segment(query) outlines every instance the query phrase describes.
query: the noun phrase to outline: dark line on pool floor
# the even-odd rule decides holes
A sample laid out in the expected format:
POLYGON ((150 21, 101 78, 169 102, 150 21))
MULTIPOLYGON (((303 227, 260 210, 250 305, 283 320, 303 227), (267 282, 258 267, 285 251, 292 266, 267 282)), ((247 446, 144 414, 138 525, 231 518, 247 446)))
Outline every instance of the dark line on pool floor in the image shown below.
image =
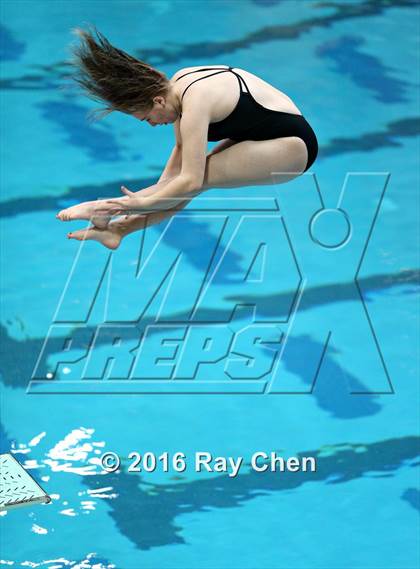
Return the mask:
POLYGON ((44 100, 36 105, 40 110, 42 119, 47 123, 51 123, 61 136, 60 137, 63 141, 63 145, 74 146, 90 157, 93 163, 110 162, 117 162, 122 160, 125 148, 118 142, 114 131, 109 124, 104 123, 94 124, 89 123, 86 119, 86 108, 75 101, 66 100, 56 101, 44 100))
MULTIPOLYGON (((42 196, 36 197, 26 196, 21 198, 6 200, 0 203, 0 217, 11 217, 32 212, 47 211, 56 211, 84 201, 91 201, 100 198, 118 197, 118 189, 121 185, 121 180, 118 180, 99 185, 91 184, 73 187, 69 187, 66 193, 55 196, 42 196)), ((366 133, 353 138, 332 138, 330 143, 320 148, 319 159, 351 152, 370 152, 387 147, 403 147, 399 139, 411 138, 420 134, 420 117, 414 116, 387 123, 385 130, 366 133)), ((134 188, 145 188, 156 183, 158 177, 133 179, 124 183, 134 188)))
MULTIPOLYGON (((364 385, 363 380, 352 376, 335 361, 333 357, 327 355, 324 361, 322 381, 319 381, 313 395, 318 406, 336 418, 345 419, 376 414, 381 410, 376 394, 367 393, 362 397, 352 397, 349 391, 364 385), (341 383, 335 386, 334 397, 327 389, 332 377, 338 377, 341 383)), ((0 371, 4 385, 14 388, 27 388, 44 343, 45 337, 16 340, 10 335, 5 325, 0 325, 0 371)), ((394 274, 382 274, 358 279, 365 301, 369 303, 369 294, 406 285, 418 285, 420 278, 420 270, 413 269, 394 274)), ((354 281, 347 283, 340 283, 307 288, 305 292, 305 309, 327 305, 332 302, 354 301, 354 281)), ((312 336, 292 337, 292 354, 286 365, 298 377, 300 382, 307 386, 311 379, 300 362, 301 355, 308 348, 313 356, 314 350, 323 348, 312 336), (297 354, 297 359, 292 355, 297 354)), ((287 306, 295 291, 287 291, 274 295, 258 297, 259 308, 262 314, 269 314, 280 306, 287 306)), ((77 345, 82 344, 89 346, 97 329, 96 325, 87 325, 74 335, 74 340, 77 345)), ((61 353, 68 334, 50 338, 48 354, 61 353)), ((139 341, 143 330, 156 321, 153 317, 142 319, 140 325, 129 330, 128 335, 139 341)), ((116 333, 110 327, 108 331, 109 336, 103 334, 95 345, 112 345, 116 333)), ((216 309, 210 309, 203 315, 210 323, 224 316, 224 312, 216 309)), ((187 323, 190 313, 174 313, 172 320, 187 323)), ((245 301, 251 304, 258 299, 249 297, 245 301)), ((13 322, 8 322, 8 326, 13 326, 13 322)), ((409 294, 410 290, 402 293, 409 294)))
POLYGON ((16 61, 20 59, 26 50, 26 44, 16 39, 13 32, 9 28, 2 24, 0 24, 0 61, 16 61))
POLYGON ((346 75, 359 87, 372 93, 376 99, 386 104, 408 101, 406 94, 408 87, 415 85, 392 76, 400 71, 385 65, 380 59, 360 49, 366 42, 362 36, 347 35, 331 39, 319 45, 316 49, 316 54, 320 57, 334 63, 333 71, 341 75, 346 75))
POLYGON ((184 60, 210 58, 233 53, 238 50, 250 48, 255 45, 280 40, 287 40, 296 39, 315 28, 328 28, 335 23, 343 21, 379 15, 388 8, 416 8, 417 4, 416 0, 368 0, 359 4, 348 3, 326 2, 318 3, 318 7, 335 8, 336 12, 332 15, 309 18, 294 24, 267 26, 253 32, 240 39, 215 42, 200 42, 179 46, 171 49, 165 48, 145 48, 137 50, 135 54, 141 59, 154 63, 172 63, 184 60))
POLYGON ((317 460, 317 472, 270 472, 258 473, 253 470, 233 478, 223 475, 214 475, 208 479, 168 484, 151 484, 133 473, 121 473, 83 477, 83 483, 91 490, 107 485, 111 485, 120 496, 108 504, 111 509, 110 514, 121 533, 125 536, 141 551, 168 545, 189 543, 183 535, 188 535, 188 521, 182 526, 182 514, 200 513, 204 515, 214 509, 237 508, 261 496, 269 496, 276 492, 285 492, 289 495, 308 483, 340 484, 371 476, 379 482, 381 478, 394 477, 397 470, 419 455, 419 438, 414 435, 372 443, 345 443, 297 453, 297 457, 312 456, 317 460))
MULTIPOLYGON (((173 44, 172 48, 141 48, 133 51, 134 55, 147 61, 151 64, 169 64, 185 60, 212 58, 233 53, 238 50, 250 48, 254 45, 276 41, 297 39, 304 33, 310 32, 313 28, 329 28, 337 22, 381 15, 385 10, 395 8, 417 8, 418 4, 417 0, 367 0, 359 4, 330 2, 319 2, 313 6, 323 8, 333 8, 337 11, 330 15, 310 18, 293 24, 267 26, 250 33, 242 38, 217 42, 208 41, 182 45, 173 44)), ((40 65, 32 65, 34 69, 40 68, 49 75, 35 74, 27 74, 17 78, 3 78, 0 82, 0 89, 19 89, 25 90, 40 89, 57 89, 60 85, 62 79, 67 77, 71 67, 65 62, 61 61, 54 64, 40 65)))
POLYGON ((402 143, 396 139, 402 139, 415 137, 420 134, 420 117, 414 116, 403 119, 390 122, 386 126, 386 130, 382 131, 364 133, 355 138, 332 138, 329 144, 321 148, 320 155, 323 158, 353 152, 373 152, 381 148, 385 148, 390 147, 395 148, 402 147, 402 143))

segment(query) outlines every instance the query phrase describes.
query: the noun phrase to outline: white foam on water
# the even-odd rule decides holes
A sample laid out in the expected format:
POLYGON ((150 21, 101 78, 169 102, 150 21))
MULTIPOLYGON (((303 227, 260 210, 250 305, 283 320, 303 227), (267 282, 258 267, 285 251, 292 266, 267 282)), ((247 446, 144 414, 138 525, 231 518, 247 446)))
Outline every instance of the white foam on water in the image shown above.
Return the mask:
POLYGON ((90 489, 86 492, 88 492, 88 494, 93 495, 97 493, 101 493, 106 492, 110 490, 113 490, 113 487, 111 486, 107 487, 93 489, 90 489))
POLYGON ((86 439, 90 439, 95 430, 81 427, 71 431, 63 440, 58 442, 47 454, 48 458, 44 462, 49 465, 54 472, 68 472, 81 475, 104 473, 99 460, 90 457, 90 453, 93 453, 93 443, 89 442, 84 442, 86 439), (76 462, 89 463, 85 466, 74 466, 76 462), (98 470, 95 465, 101 466, 98 470))
POLYGON ((43 464, 38 463, 37 460, 33 459, 28 459, 30 460, 25 460, 23 463, 24 468, 27 469, 45 468, 45 465, 43 464))
POLYGON ((21 444, 19 448, 14 447, 13 443, 11 449, 11 454, 27 454, 32 451, 31 450, 30 448, 25 448, 27 447, 21 448, 24 446, 22 445, 21 444))
MULTIPOLYGON (((80 427, 72 430, 61 440, 57 442, 45 453, 45 457, 39 461, 28 457, 22 463, 26 469, 50 469, 48 475, 40 477, 43 482, 51 482, 54 478, 53 472, 62 472, 80 475, 106 475, 101 463, 100 457, 96 456, 97 449, 106 447, 105 441, 92 441, 95 432, 93 428, 80 427)), ((118 494, 112 486, 102 486, 102 487, 76 492, 78 496, 85 499, 78 498, 74 495, 64 495, 57 493, 49 494, 56 508, 56 513, 71 518, 83 514, 87 515, 97 511, 97 500, 102 499, 110 500, 118 498, 118 494), (68 506, 73 502, 73 507, 68 506)), ((45 437, 48 441, 48 435, 45 431, 32 437, 28 444, 21 443, 11 450, 16 454, 28 455, 45 437)), ((34 523, 30 531, 43 536, 54 529, 48 530, 34 523)), ((45 567, 50 562, 35 563, 31 561, 26 561, 27 566, 36 567, 40 566, 45 567)), ((78 561, 78 566, 84 569, 91 566, 87 557, 83 562, 78 561)), ((100 569, 104 567, 95 563, 95 569, 100 569)), ((74 568, 75 560, 67 562, 74 568)), ((3 511, 0 515, 6 515, 7 511, 3 511)), ((55 565, 58 560, 53 560, 55 565)), ((52 569, 49 564, 47 569, 52 569)), ((107 567, 114 567, 112 564, 107 567)))
MULTIPOLYGON (((95 474, 105 474, 102 468, 101 462, 99 457, 94 455, 101 453, 96 447, 105 447, 105 441, 90 441, 95 429, 89 428, 82 427, 74 429, 68 434, 52 448, 48 451, 46 459, 38 462, 34 459, 28 459, 23 464, 26 469, 35 469, 42 468, 46 466, 50 467, 53 472, 67 472, 80 475, 95 474), (77 462, 86 464, 76 466, 77 462)), ((17 448, 13 442, 11 449, 11 454, 28 454, 48 433, 44 431, 31 439, 28 444, 20 443, 17 448)), ((50 476, 45 476, 41 478, 45 482, 50 480, 50 476)))
POLYGON ((94 497, 108 499, 114 499, 118 497, 120 495, 116 493, 111 493, 113 494, 95 494, 94 497))
POLYGON ((114 499, 118 497, 118 493, 112 493, 108 494, 107 492, 113 490, 113 487, 102 487, 104 488, 100 488, 89 490, 91 489, 87 490, 87 494, 94 498, 114 499))
POLYGON ((85 475, 89 475, 100 474, 96 470, 94 466, 79 467, 75 467, 70 463, 59 464, 58 462, 49 460, 45 460, 45 463, 50 467, 53 472, 64 472, 76 474, 83 476, 85 475))
POLYGON ((41 440, 46 436, 46 432, 45 431, 41 433, 33 438, 28 444, 28 446, 32 447, 38 445, 41 440))
POLYGON ((69 509, 62 510, 59 512, 60 514, 72 517, 74 517, 78 515, 74 510, 73 508, 69 508, 69 509))
POLYGON ((94 501, 81 501, 81 505, 83 510, 89 510, 93 511, 95 510, 96 502, 94 501))
MULTIPOLYGON (((74 569, 116 569, 116 565, 111 563, 105 565, 101 563, 95 563, 93 557, 96 553, 91 553, 86 556, 86 558, 79 562, 72 561, 62 558, 47 560, 40 562, 24 561, 20 563, 19 567, 29 567, 33 568, 42 567, 47 567, 47 569, 56 569, 61 568, 64 566, 70 566, 74 569)), ((5 560, 0 560, 0 565, 6 565, 11 566, 15 564, 15 561, 5 560)))
POLYGON ((44 535, 48 533, 48 530, 36 524, 33 524, 31 530, 32 531, 35 533, 39 534, 44 535))

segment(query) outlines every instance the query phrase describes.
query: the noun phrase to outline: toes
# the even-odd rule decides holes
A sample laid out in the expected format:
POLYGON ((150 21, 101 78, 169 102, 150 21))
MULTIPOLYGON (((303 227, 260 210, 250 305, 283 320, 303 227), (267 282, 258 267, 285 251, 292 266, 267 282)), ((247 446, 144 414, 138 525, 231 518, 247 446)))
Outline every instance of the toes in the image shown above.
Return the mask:
POLYGON ((81 234, 69 232, 67 235, 67 238, 70 239, 82 240, 84 239, 86 235, 85 234, 81 234))
POLYGON ((62 210, 56 214, 56 218, 60 219, 62 221, 69 221, 73 219, 74 215, 69 209, 66 209, 62 210))

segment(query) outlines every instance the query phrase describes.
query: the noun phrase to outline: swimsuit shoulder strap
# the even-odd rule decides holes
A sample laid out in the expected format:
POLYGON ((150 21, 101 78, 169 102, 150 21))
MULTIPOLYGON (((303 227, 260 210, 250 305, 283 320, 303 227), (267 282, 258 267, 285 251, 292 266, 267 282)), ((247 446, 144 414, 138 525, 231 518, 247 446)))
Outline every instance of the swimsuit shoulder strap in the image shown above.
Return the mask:
POLYGON ((187 90, 195 83, 208 77, 209 77, 226 72, 229 69, 223 69, 223 70, 212 73, 203 77, 201 77, 191 82, 186 88, 183 92, 181 98, 181 102, 187 90))
POLYGON ((216 72, 199 78, 191 82, 185 89, 182 94, 181 98, 181 102, 187 90, 195 83, 203 79, 222 73, 227 72, 231 72, 237 77, 241 93, 244 92, 242 88, 242 83, 245 87, 247 92, 249 93, 249 90, 243 78, 230 67, 225 68, 215 67, 211 68, 207 67, 208 68, 203 68, 188 72, 177 78, 175 82, 190 74, 203 71, 212 71, 216 70, 216 72))
POLYGON ((245 81, 241 75, 240 74, 232 70, 235 69, 231 67, 230 66, 228 70, 230 71, 237 77, 241 92, 247 92, 247 93, 251 94, 249 89, 245 81), (242 85, 245 87, 246 91, 245 91, 242 89, 242 85))
POLYGON ((175 82, 190 74, 191 74, 198 72, 205 71, 220 70, 224 70, 226 71, 232 68, 211 67, 204 67, 206 68, 202 68, 188 72, 182 75, 175 80, 175 82))

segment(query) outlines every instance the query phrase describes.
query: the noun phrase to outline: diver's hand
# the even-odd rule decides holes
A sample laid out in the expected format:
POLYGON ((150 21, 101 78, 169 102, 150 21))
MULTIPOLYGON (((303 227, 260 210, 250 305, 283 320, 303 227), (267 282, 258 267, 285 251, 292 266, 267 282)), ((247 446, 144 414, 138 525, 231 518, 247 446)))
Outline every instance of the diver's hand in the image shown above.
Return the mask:
POLYGON ((129 190, 125 186, 121 186, 121 190, 125 197, 108 200, 104 200, 99 203, 95 209, 95 215, 105 215, 109 216, 136 213, 140 212, 144 210, 144 198, 140 197, 137 193, 129 190))

